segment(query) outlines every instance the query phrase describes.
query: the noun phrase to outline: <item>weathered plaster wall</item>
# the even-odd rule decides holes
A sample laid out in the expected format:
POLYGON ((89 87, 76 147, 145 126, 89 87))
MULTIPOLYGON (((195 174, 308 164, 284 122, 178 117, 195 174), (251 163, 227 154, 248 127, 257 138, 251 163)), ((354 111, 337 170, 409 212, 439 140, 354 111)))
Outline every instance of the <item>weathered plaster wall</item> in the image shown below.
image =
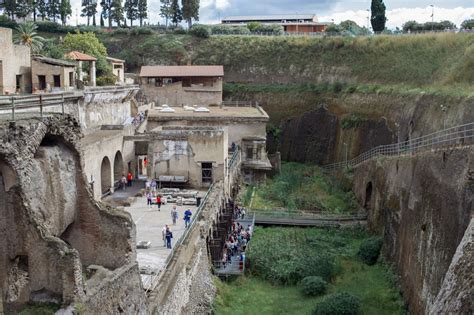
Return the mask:
MULTIPOLYGON (((123 102, 119 100, 113 101, 107 101, 107 96, 102 96, 103 100, 95 100, 92 102, 81 102, 79 106, 79 120, 83 129, 86 133, 90 130, 96 129, 103 125, 123 125, 128 120, 130 120, 131 114, 131 105, 130 101, 125 101, 123 102)), ((101 94, 107 94, 106 92, 101 94)))
POLYGON ((396 158, 379 159, 366 162, 355 169, 353 189, 359 202, 369 210, 369 228, 384 234, 384 249, 386 258, 393 263, 400 277, 404 298, 408 302, 410 313, 421 314, 428 312, 440 289, 457 247, 460 243, 473 214, 474 196, 472 171, 474 167, 474 148, 464 147, 421 153, 414 156, 403 156, 396 158))
POLYGON ((74 82, 75 70, 74 66, 69 67, 54 65, 49 64, 37 61, 33 59, 32 64, 32 92, 40 91, 39 80, 38 76, 41 75, 45 76, 46 88, 47 91, 54 90, 58 90, 62 91, 74 88, 74 82), (55 88, 54 84, 54 75, 60 75, 60 86, 55 88), (72 73, 72 82, 70 82, 70 73, 72 73))
POLYGON ((170 106, 182 106, 186 105, 190 106, 195 105, 202 105, 206 106, 212 104, 222 104, 222 79, 218 79, 213 86, 195 87, 183 87, 181 82, 176 83, 161 87, 157 87, 153 84, 140 84, 142 91, 141 91, 148 101, 152 101, 159 105, 166 104, 170 106))

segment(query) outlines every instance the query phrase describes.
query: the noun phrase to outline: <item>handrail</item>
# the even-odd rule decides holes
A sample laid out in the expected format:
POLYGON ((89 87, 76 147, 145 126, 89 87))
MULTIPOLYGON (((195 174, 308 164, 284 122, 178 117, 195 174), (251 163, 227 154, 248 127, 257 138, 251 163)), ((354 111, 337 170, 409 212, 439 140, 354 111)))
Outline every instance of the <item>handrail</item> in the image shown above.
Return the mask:
POLYGON ((474 144, 474 122, 469 123, 445 129, 405 141, 392 144, 378 146, 371 149, 350 160, 330 164, 322 166, 323 169, 330 170, 336 170, 351 167, 353 168, 366 161, 379 156, 392 156, 406 154, 413 154, 422 150, 426 150, 449 145, 459 145, 474 144))
POLYGON ((146 291, 146 295, 155 287, 153 284, 156 280, 158 278, 163 274, 163 271, 167 269, 175 254, 178 247, 183 244, 183 243, 187 238, 195 223, 200 214, 206 205, 209 198, 210 193, 215 185, 211 183, 211 185, 203 198, 200 205, 192 217, 189 225, 179 239, 176 241, 164 263, 163 268, 162 266, 161 272, 157 272, 150 282, 151 284, 146 291))
POLYGON ((234 164, 237 159, 239 153, 239 149, 240 148, 236 147, 233 153, 231 158, 228 162, 228 168, 231 169, 234 165, 234 164))

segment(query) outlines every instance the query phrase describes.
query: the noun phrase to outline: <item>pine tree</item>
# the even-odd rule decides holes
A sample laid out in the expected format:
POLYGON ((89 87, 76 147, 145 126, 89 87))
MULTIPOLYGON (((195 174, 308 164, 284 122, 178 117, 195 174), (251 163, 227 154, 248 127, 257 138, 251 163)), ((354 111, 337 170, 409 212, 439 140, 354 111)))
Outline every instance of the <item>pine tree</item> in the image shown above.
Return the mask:
POLYGON ((182 14, 181 9, 179 5, 178 0, 172 0, 170 9, 171 13, 171 20, 173 24, 174 24, 176 28, 178 25, 182 20, 182 14))
POLYGON ((92 16, 93 20, 93 25, 95 25, 95 15, 97 12, 97 1, 95 0, 82 0, 82 5, 81 16, 83 17, 87 17, 87 24, 89 27, 90 23, 90 19, 92 16))
POLYGON ((31 3, 27 0, 17 0, 16 3, 15 11, 15 15, 19 18, 24 18, 28 16, 32 11, 32 7, 31 3))
POLYGON ((161 4, 160 9, 160 16, 164 18, 165 18, 165 24, 167 28, 168 26, 168 22, 171 18, 172 14, 171 9, 171 0, 160 0, 161 4))
POLYGON ((49 0, 47 5, 48 11, 48 18, 52 19, 54 23, 55 21, 56 23, 56 19, 60 17, 61 4, 61 0, 49 0))
POLYGON ((188 23, 188 27, 191 28, 193 19, 197 21, 199 20, 199 0, 182 0, 182 18, 188 23))
POLYGON ((102 8, 101 15, 101 26, 104 26, 104 19, 107 19, 108 21, 108 27, 111 28, 112 28, 112 16, 111 12, 112 4, 112 0, 102 0, 100 4, 102 8))
POLYGON ((0 7, 8 17, 13 20, 15 18, 16 4, 16 0, 2 0, 4 1, 0 1, 0 7))
POLYGON ((146 19, 147 19, 147 0, 138 0, 138 18, 140 22, 140 26, 143 26, 143 20, 146 19))
POLYGON ((125 0, 124 9, 126 13, 126 17, 129 19, 130 19, 130 26, 133 27, 133 20, 136 20, 138 17, 138 0, 125 0))
POLYGON ((44 21, 45 18, 48 17, 48 11, 49 9, 48 4, 48 0, 36 0, 36 5, 35 3, 37 14, 42 18, 40 19, 44 21))
POLYGON ((386 8, 384 2, 383 4, 383 0, 372 0, 371 5, 371 23, 374 33, 378 33, 382 32, 385 28, 385 24, 387 20, 385 13, 386 8))
POLYGON ((119 26, 120 27, 122 22, 124 19, 123 9, 122 5, 121 0, 113 0, 110 12, 112 20, 116 22, 117 26, 119 26))
POLYGON ((60 9, 60 15, 62 24, 65 25, 69 16, 71 16, 72 12, 70 1, 71 0, 61 0, 60 9))

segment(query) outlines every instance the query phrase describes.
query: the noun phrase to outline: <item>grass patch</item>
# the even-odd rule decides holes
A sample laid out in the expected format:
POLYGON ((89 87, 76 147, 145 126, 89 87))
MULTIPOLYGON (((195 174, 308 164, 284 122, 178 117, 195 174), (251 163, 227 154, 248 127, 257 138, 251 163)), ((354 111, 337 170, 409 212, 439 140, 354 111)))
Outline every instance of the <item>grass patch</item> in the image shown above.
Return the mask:
POLYGON ((218 291, 214 304, 214 314, 311 314, 317 304, 329 295, 340 292, 347 292, 358 298, 361 303, 361 314, 377 315, 392 314, 405 314, 404 305, 396 285, 395 277, 389 267, 380 262, 372 266, 365 265, 357 256, 357 251, 361 243, 369 237, 364 230, 357 229, 353 230, 323 229, 313 228, 257 228, 247 253, 250 263, 250 273, 232 282, 226 283, 216 280, 218 291), (286 263, 281 261, 295 254, 299 250, 304 251, 308 257, 316 253, 334 257, 339 266, 339 270, 329 284, 325 295, 312 297, 304 295, 299 285, 283 285, 270 282, 252 262, 258 255, 269 264, 275 257, 280 256, 279 264, 286 263), (276 247, 283 247, 282 252, 276 247), (283 251, 289 252, 284 255, 283 251))
POLYGON ((292 210, 296 209, 303 210, 319 210, 328 211, 336 213, 344 213, 356 211, 357 207, 354 196, 349 187, 345 187, 338 181, 326 175, 319 167, 296 163, 282 163, 282 168, 281 173, 277 175, 272 179, 268 179, 265 184, 257 188, 252 206, 253 209, 268 209, 283 208, 292 210))

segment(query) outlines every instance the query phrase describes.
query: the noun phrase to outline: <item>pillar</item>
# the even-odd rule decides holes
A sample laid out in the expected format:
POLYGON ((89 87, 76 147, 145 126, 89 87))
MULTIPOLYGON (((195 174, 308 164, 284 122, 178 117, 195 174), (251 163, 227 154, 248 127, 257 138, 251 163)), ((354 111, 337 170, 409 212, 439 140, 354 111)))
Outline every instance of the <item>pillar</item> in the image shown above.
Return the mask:
POLYGON ((96 86, 96 68, 95 61, 91 61, 90 64, 90 75, 89 73, 90 81, 90 86, 96 86))
POLYGON ((83 77, 82 66, 82 61, 79 61, 78 64, 79 80, 82 81, 83 81, 83 77))

